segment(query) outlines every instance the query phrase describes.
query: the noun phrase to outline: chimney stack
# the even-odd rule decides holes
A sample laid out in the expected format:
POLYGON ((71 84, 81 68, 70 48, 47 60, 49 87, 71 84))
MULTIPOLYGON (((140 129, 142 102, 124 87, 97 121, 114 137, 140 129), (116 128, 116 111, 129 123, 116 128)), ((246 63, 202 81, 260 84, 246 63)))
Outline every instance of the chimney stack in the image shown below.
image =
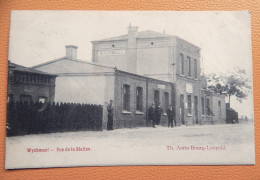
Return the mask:
POLYGON ((67 45, 66 48, 66 57, 69 59, 73 60, 77 60, 77 48, 79 47, 72 45, 67 45))
POLYGON ((131 73, 137 73, 137 43, 136 39, 138 35, 138 26, 131 26, 131 23, 128 28, 128 44, 127 61, 127 71, 131 73))

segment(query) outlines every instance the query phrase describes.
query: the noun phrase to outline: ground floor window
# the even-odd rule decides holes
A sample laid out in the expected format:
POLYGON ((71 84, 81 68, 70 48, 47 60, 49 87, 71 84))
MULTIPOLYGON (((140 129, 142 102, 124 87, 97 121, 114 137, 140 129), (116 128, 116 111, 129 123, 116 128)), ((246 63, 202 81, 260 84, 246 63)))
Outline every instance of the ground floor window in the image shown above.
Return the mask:
POLYGON ((12 94, 8 94, 7 98, 7 102, 9 102, 13 101, 13 95, 12 94))
POLYGON ((205 115, 205 106, 204 97, 202 97, 201 100, 201 105, 202 113, 201 111, 202 115, 205 115))
POLYGON ((207 112, 207 116, 210 116, 210 100, 208 98, 206 102, 207 112))
POLYGON ((219 113, 219 117, 221 117, 221 101, 218 101, 219 113))
POLYGON ((168 92, 164 92, 164 105, 165 113, 166 111, 169 107, 169 93, 168 92))
POLYGON ((46 103, 47 101, 47 97, 39 97, 38 100, 39 103, 46 103))
POLYGON ((136 90, 136 110, 141 111, 142 111, 142 107, 143 93, 143 88, 141 87, 137 87, 136 90))
POLYGON ((123 110, 131 111, 130 110, 130 86, 128 85, 123 85, 123 110))
POLYGON ((24 102, 28 102, 29 104, 32 100, 32 96, 30 95, 20 95, 20 101, 24 102))
POLYGON ((188 103, 188 105, 187 110, 188 114, 192 114, 192 104, 191 95, 188 95, 187 97, 188 103))

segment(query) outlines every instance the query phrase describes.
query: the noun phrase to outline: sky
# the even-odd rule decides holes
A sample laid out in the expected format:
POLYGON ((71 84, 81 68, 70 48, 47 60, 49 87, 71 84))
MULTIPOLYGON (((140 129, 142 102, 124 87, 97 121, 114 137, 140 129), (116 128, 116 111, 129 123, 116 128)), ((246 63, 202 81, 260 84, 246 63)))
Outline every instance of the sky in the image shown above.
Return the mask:
MULTIPOLYGON (((91 61, 92 51, 92 46, 91 41, 127 34, 127 28, 131 22, 131 26, 138 26, 138 31, 150 30, 178 36, 200 47, 201 49, 201 55, 202 67, 205 74, 212 73, 223 73, 231 70, 235 67, 239 67, 245 69, 249 78, 252 79, 252 61, 251 38, 251 27, 250 12, 246 11, 235 11, 231 12, 225 11, 216 11, 214 12, 206 11, 189 12, 179 11, 85 11, 12 11, 10 29, 9 54, 8 59, 15 63, 26 66, 32 66, 65 56, 65 45, 74 45, 78 46, 78 59, 91 61)), ((234 98, 232 100, 233 107, 241 113, 251 117, 253 111, 252 95, 241 104, 234 98)))

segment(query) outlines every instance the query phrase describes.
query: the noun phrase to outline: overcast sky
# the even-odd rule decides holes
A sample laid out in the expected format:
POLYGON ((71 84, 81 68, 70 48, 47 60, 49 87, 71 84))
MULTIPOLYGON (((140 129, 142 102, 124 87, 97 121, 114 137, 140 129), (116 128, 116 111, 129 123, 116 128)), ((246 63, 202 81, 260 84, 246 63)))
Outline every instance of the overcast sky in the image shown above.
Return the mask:
MULTIPOLYGON (((198 12, 144 11, 71 11, 13 11, 11 15, 9 59, 15 63, 26 66, 31 66, 65 56, 65 45, 74 45, 78 46, 78 59, 91 61, 92 51, 91 41, 126 34, 129 23, 133 26, 139 26, 138 31, 149 30, 156 31, 178 36, 200 47, 201 49, 201 59, 203 62, 203 66, 205 73, 216 72, 225 72, 232 69, 236 66, 245 69, 249 77, 252 77, 251 27, 250 13, 248 11, 232 12, 198 12)), ((252 115, 252 97, 249 101, 245 101, 242 105, 236 102, 237 109, 241 110, 243 114, 252 115)))

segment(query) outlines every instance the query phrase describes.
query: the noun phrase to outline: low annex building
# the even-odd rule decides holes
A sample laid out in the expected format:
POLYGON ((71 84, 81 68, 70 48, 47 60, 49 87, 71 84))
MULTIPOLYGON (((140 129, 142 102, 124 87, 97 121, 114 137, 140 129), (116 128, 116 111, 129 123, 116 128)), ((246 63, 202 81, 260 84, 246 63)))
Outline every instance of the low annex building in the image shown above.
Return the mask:
MULTIPOLYGON (((67 54, 65 57, 34 66, 35 69, 50 73, 54 73, 57 75, 55 93, 55 102, 72 103, 86 103, 99 104, 103 105, 103 128, 106 128, 107 120, 107 114, 106 107, 111 99, 114 101, 115 110, 114 121, 114 127, 117 128, 141 126, 146 126, 150 123, 147 120, 147 108, 154 102, 162 102, 163 111, 166 112, 167 108, 173 101, 172 92, 174 89, 174 84, 169 82, 164 81, 131 73, 119 70, 114 67, 109 67, 75 59, 69 56, 71 51, 76 52, 77 48, 74 46, 66 46, 67 54)), ((161 120, 162 125, 167 123, 167 117, 165 113, 161 120)))
POLYGON ((7 100, 8 102, 13 101, 15 102, 20 101, 24 102, 27 101, 28 103, 33 102, 41 102, 43 103, 48 102, 52 102, 54 101, 55 91, 55 83, 56 75, 40 71, 33 68, 30 68, 26 67, 13 63, 12 64, 9 60, 8 65, 8 91, 7 100))

